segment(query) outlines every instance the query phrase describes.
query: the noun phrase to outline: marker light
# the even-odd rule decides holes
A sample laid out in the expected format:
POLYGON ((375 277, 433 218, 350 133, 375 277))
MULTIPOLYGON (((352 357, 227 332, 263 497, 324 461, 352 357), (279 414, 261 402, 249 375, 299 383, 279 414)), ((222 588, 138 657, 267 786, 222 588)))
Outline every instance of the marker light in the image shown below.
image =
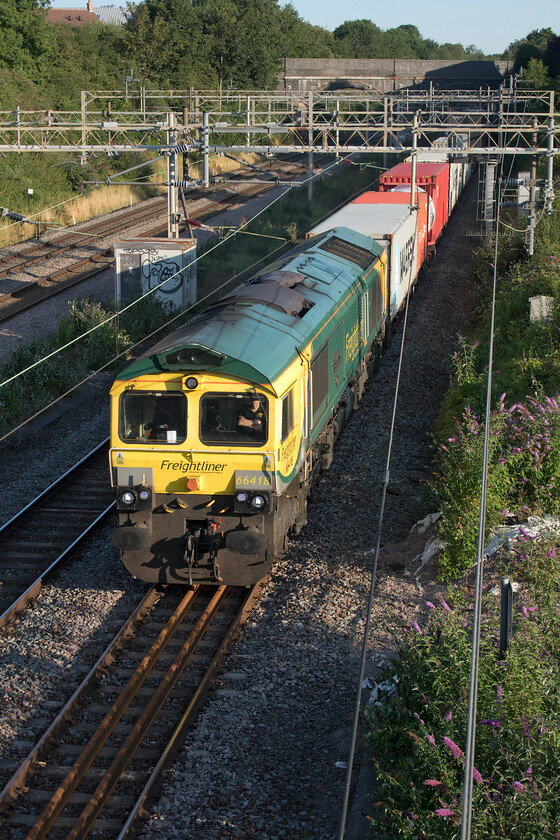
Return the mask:
POLYGON ((241 491, 235 494, 235 501, 241 504, 247 502, 248 496, 249 495, 245 492, 241 491))
POLYGON ((147 502, 151 497, 151 491, 147 488, 143 488, 139 490, 138 496, 139 500, 143 502, 147 502))
POLYGON ((256 494, 250 499, 249 503, 251 508, 258 511, 262 510, 266 506, 266 501, 264 497, 260 494, 256 494))
POLYGON ((136 496, 134 492, 130 490, 125 490, 120 493, 120 503, 127 506, 131 506, 135 504, 136 500, 136 496))
POLYGON ((188 377, 185 383, 187 388, 191 390, 196 388, 198 385, 198 380, 194 377, 188 377))

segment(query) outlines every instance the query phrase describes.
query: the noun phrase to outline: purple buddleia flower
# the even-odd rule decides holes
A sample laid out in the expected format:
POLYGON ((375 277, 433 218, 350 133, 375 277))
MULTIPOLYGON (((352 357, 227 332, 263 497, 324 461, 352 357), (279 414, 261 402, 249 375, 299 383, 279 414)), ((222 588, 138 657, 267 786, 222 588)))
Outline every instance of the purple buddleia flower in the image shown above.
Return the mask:
POLYGON ((450 608, 441 595, 437 595, 438 599, 439 600, 442 607, 446 612, 451 612, 450 608))
POLYGON ((448 737, 444 737, 444 742, 451 752, 454 758, 458 760, 462 760, 464 758, 464 754, 462 750, 448 737))
POLYGON ((502 689, 500 684, 497 684, 496 692, 497 698, 497 702, 501 704, 503 700, 503 694, 502 689))
POLYGON ((483 725, 487 725, 498 730, 502 729, 501 728, 501 724, 499 720, 493 719, 484 719, 480 721, 479 720, 479 724, 483 725))
POLYGON ((528 767, 526 771, 525 775, 528 779, 532 779, 532 768, 530 767, 528 767))
POLYGON ((428 743, 431 747, 436 748, 436 743, 434 738, 432 735, 428 735, 427 734, 426 739, 428 743))
POLYGON ((426 601, 425 603, 428 608, 431 609, 435 609, 435 605, 431 602, 430 601, 426 601))
POLYGON ((452 711, 448 711, 445 716, 445 719, 446 723, 452 722, 451 721, 453 716, 452 711))
POLYGON ((528 741, 531 739, 532 735, 531 729, 524 715, 523 714, 522 718, 522 722, 523 732, 525 737, 528 741))
POLYGON ((480 773, 476 768, 477 767, 473 767, 473 779, 476 783, 480 784, 483 783, 483 779, 481 774, 480 773))
POLYGON ((421 629, 416 621, 412 621, 411 624, 412 627, 417 633, 421 635, 422 634, 422 630, 421 629))
POLYGON ((419 722, 421 726, 425 725, 424 721, 422 720, 418 714, 419 713, 414 712, 413 715, 414 719, 419 722))
POLYGON ((524 606, 522 606, 522 612, 524 617, 528 617, 529 614, 527 608, 524 606))
POLYGON ((434 813, 437 817, 438 816, 446 818, 450 818, 455 817, 455 812, 452 810, 448 808, 440 808, 435 811, 434 813))
POLYGON ((429 779, 424 781, 425 786, 435 787, 439 787, 443 786, 442 782, 437 780, 431 779, 429 779))
POLYGON ((512 786, 515 792, 523 792, 524 790, 524 786, 521 782, 515 781, 514 781, 512 786))

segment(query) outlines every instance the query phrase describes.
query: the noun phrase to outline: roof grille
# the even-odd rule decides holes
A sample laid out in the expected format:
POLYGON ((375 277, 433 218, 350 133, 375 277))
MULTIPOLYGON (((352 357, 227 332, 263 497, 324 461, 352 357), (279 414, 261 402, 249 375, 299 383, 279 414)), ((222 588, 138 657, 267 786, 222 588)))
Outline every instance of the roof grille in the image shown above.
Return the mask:
POLYGON ((377 259, 376 255, 366 249, 335 236, 333 236, 319 246, 319 248, 353 263, 365 270, 377 259))

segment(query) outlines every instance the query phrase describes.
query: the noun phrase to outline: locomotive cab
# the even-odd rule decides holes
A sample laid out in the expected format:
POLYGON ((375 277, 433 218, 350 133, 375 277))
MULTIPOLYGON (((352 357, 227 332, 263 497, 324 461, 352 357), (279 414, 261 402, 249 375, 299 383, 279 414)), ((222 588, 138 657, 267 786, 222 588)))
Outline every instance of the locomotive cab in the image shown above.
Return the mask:
MULTIPOLYGON (((149 388, 150 382, 141 377, 132 384, 118 383, 114 386, 111 460, 113 483, 116 489, 119 526, 113 530, 113 542, 120 550, 125 567, 136 577, 153 582, 252 584, 263 577, 280 548, 280 522, 292 513, 279 497, 286 484, 281 471, 293 472, 296 448, 302 448, 292 386, 280 400, 275 394, 247 383, 226 383, 211 372, 187 377, 167 374, 158 380, 158 391, 149 388), (279 453, 269 442, 279 436, 286 444, 290 439, 291 457, 284 446, 279 453)), ((303 409, 297 404, 298 417, 303 409)))

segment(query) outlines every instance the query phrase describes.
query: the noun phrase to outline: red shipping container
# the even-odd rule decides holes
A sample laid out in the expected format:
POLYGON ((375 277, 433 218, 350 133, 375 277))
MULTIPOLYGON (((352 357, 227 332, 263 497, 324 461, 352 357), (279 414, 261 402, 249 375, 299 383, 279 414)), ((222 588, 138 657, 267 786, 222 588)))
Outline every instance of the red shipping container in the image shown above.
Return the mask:
MULTIPOLYGON (((425 191, 417 192, 417 201, 419 205, 419 210, 417 244, 417 266, 416 275, 425 261, 428 253, 429 229, 429 214, 428 195, 425 191)), ((352 204, 410 204, 410 190, 407 192, 365 192, 352 202, 352 204)))
MULTIPOLYGON (((446 162, 436 163, 418 162, 417 167, 417 186, 427 191, 433 202, 435 213, 435 221, 429 233, 428 240, 428 245, 434 245, 448 220, 449 214, 448 202, 449 196, 449 166, 446 162)), ((388 192, 404 185, 410 185, 412 165, 406 162, 402 162, 380 176, 379 191, 388 192)))

